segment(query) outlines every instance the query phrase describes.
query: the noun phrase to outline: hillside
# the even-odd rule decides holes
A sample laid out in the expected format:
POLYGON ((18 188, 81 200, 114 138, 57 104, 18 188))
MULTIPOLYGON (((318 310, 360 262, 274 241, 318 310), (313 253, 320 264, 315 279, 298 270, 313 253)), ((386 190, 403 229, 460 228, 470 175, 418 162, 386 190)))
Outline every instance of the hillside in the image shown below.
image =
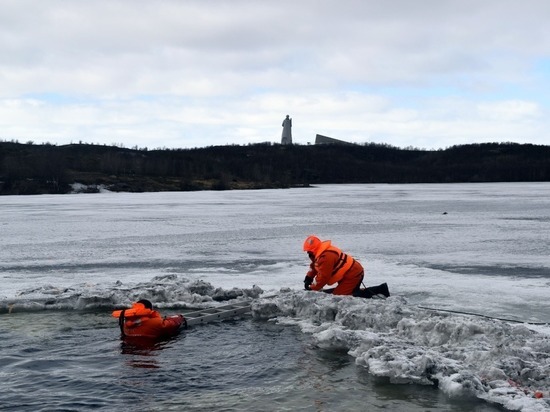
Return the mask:
POLYGON ((73 183, 85 184, 85 191, 93 192, 103 188, 113 191, 125 191, 134 192, 282 188, 327 183, 443 183, 466 182, 545 181, 550 181, 550 146, 507 143, 489 143, 458 146, 435 151, 402 149, 380 144, 352 145, 284 145, 266 143, 243 146, 216 146, 196 149, 160 150, 139 150, 97 145, 75 144, 61 146, 24 144, 0 141, 0 195, 58 193, 69 193, 73 183))

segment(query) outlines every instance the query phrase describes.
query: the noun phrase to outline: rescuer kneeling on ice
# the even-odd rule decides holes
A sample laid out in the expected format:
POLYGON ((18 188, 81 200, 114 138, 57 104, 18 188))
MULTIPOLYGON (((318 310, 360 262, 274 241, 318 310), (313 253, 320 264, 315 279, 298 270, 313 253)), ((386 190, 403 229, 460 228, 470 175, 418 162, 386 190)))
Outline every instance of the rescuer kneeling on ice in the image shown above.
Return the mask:
POLYGON ((322 291, 336 295, 350 295, 368 298, 381 295, 388 298, 390 295, 386 282, 376 287, 360 288, 364 275, 364 270, 361 264, 350 255, 343 252, 338 248, 332 245, 330 240, 321 241, 317 236, 310 236, 304 241, 303 250, 306 251, 311 261, 310 268, 304 280, 304 285, 306 290, 322 291), (323 286, 337 284, 336 288, 323 290, 323 286))

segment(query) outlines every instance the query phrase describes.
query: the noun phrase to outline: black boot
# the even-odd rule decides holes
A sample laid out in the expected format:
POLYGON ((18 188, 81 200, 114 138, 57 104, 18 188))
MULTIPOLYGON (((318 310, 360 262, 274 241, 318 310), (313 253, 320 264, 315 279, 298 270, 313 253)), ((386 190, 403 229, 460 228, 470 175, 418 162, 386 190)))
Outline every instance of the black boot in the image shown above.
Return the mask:
POLYGON ((355 297, 368 298, 372 298, 374 294, 369 290, 372 288, 366 288, 364 289, 362 288, 358 289, 353 293, 354 298, 355 297))
POLYGON ((386 298, 391 296, 390 295, 389 289, 387 283, 384 283, 378 286, 381 290, 381 292, 386 298))
POLYGON ((367 291, 372 295, 367 297, 372 297, 377 295, 381 295, 387 298, 387 297, 391 296, 390 295, 389 289, 386 282, 382 284, 377 286, 371 287, 369 287, 365 290, 367 291))
POLYGON ((353 294, 354 297, 371 298, 376 297, 380 298, 383 296, 386 298, 390 296, 389 289, 387 283, 380 284, 382 285, 372 287, 368 287, 364 289, 360 289, 356 290, 353 294))

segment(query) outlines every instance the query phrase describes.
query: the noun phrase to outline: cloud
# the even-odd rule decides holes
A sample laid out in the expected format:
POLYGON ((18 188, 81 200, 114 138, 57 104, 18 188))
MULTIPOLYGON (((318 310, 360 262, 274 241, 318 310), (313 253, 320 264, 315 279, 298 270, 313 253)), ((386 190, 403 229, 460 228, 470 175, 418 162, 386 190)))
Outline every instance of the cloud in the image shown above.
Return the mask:
POLYGON ((0 138, 64 143, 77 140, 155 147, 186 147, 280 141, 280 123, 287 113, 294 118, 293 134, 297 143, 313 142, 316 133, 356 142, 375 141, 397 145, 435 148, 483 140, 545 143, 544 131, 548 129, 548 90, 550 34, 546 19, 550 11, 550 3, 531 0, 519 2, 510 0, 386 1, 345 0, 338 2, 310 0, 291 2, 168 0, 154 2, 143 0, 100 0, 88 2, 5 0, 0 7, 0 138))

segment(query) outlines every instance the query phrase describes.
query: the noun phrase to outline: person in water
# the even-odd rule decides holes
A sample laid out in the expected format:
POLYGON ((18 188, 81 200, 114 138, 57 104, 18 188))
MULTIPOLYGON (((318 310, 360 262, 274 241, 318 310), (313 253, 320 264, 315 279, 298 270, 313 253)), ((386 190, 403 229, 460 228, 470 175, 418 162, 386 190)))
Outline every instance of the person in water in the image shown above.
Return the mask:
POLYGON ((151 302, 145 298, 132 304, 131 309, 117 310, 112 313, 113 317, 118 318, 121 331, 122 337, 129 337, 159 339, 166 338, 176 335, 185 324, 185 319, 182 314, 163 318, 158 311, 154 310, 151 302))
POLYGON ((386 283, 379 286, 361 289, 360 287, 364 277, 364 270, 361 264, 350 255, 344 252, 332 244, 330 240, 321 241, 317 236, 308 236, 303 245, 303 249, 308 255, 311 261, 309 270, 304 279, 304 286, 306 290, 323 291, 337 295, 350 295, 369 298, 379 294, 389 298, 389 290, 386 283), (334 289, 322 289, 327 285, 332 285, 337 284, 334 289))

